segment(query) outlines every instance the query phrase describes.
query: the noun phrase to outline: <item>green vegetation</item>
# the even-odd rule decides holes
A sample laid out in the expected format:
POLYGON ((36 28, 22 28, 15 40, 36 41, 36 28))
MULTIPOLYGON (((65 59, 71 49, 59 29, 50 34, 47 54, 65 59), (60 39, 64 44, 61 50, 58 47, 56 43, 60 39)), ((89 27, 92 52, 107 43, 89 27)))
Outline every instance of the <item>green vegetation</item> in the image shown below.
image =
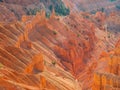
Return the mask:
POLYGON ((104 12, 106 10, 103 8, 101 8, 101 11, 104 12))
POLYGON ((102 8, 96 10, 92 10, 91 13, 92 14, 97 14, 95 13, 99 11, 104 12, 105 10, 106 9, 102 7, 102 8))
POLYGON ((69 15, 70 11, 70 9, 66 7, 62 0, 40 0, 40 2, 42 2, 45 6, 47 11, 48 9, 51 13, 54 8, 56 15, 64 16, 69 15), (49 4, 45 4, 49 2, 50 2, 52 3, 49 4))
POLYGON ((96 12, 97 11, 93 10, 92 9, 91 14, 96 14, 96 12))
POLYGON ((108 0, 111 2, 117 1, 115 0, 108 0))
POLYGON ((57 35, 57 33, 54 29, 53 31, 53 34, 56 35, 57 35))
MULTIPOLYGON (((56 15, 65 16, 70 14, 70 9, 66 7, 62 0, 40 0, 40 2, 44 4, 44 9, 45 10, 46 12, 46 17, 49 18, 51 13, 52 13, 53 9, 55 11, 56 15)), ((39 6, 34 7, 36 8, 26 8, 28 7, 24 8, 28 16, 29 15, 36 15, 36 13, 41 11, 41 9, 43 9, 43 8, 39 7, 39 6)), ((1 1, 3 0, 0 0, 1 1)))
POLYGON ((69 15, 70 11, 70 9, 65 7, 64 3, 60 3, 62 4, 57 4, 55 7, 55 12, 59 15, 64 16, 69 15))
POLYGON ((35 8, 33 9, 26 9, 27 16, 28 15, 36 15, 37 12, 40 12, 40 9, 39 8, 35 8))
POLYGON ((116 5, 116 8, 120 10, 120 5, 116 5))
POLYGON ((46 65, 46 61, 44 59, 44 65, 46 65))
POLYGON ((3 0, 0 0, 0 2, 3 2, 3 0))
POLYGON ((50 12, 51 11, 53 10, 53 6, 51 4, 49 7, 50 12))
POLYGON ((50 18, 50 13, 48 12, 46 12, 46 17, 49 18, 50 18))
POLYGON ((2 66, 4 65, 0 63, 0 68, 4 67, 2 66))
POLYGON ((56 61, 52 61, 52 65, 56 66, 54 65, 56 65, 56 61))
POLYGON ((77 37, 80 37, 80 34, 77 34, 77 37))

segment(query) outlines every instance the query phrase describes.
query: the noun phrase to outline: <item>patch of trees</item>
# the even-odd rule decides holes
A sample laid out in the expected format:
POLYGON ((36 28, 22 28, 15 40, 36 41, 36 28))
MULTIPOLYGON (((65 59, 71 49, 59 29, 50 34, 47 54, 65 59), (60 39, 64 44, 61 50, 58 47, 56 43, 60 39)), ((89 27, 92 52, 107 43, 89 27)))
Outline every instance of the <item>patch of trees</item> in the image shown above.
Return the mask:
POLYGON ((95 13, 99 11, 104 12, 105 10, 105 8, 100 8, 96 10, 92 10, 91 13, 92 14, 97 14, 95 13))
POLYGON ((108 0, 111 2, 117 1, 115 0, 108 0))
POLYGON ((54 8, 56 14, 62 16, 64 16, 69 15, 70 11, 71 10, 67 7, 65 5, 62 0, 40 0, 40 2, 42 2, 45 6, 47 11, 48 9, 51 13, 54 8), (47 4, 46 5, 46 3, 47 3, 47 4))
POLYGON ((63 15, 64 16, 69 15, 70 11, 70 9, 66 7, 65 7, 64 3, 59 4, 55 5, 55 12, 59 15, 63 15))
POLYGON ((120 10, 120 5, 116 5, 116 8, 120 10))
MULTIPOLYGON (((54 10, 56 14, 56 15, 65 16, 70 14, 70 9, 67 7, 65 5, 62 0, 40 0, 40 2, 44 4, 46 12, 46 17, 48 17, 49 18, 52 11, 54 8, 54 10), (48 2, 49 2, 49 3, 48 4, 48 2)), ((36 15, 36 13, 41 11, 42 10, 38 7, 36 8, 31 8, 33 9, 29 8, 30 9, 26 8, 25 9, 25 10, 28 16, 29 15, 36 15)))
POLYGON ((37 12, 40 12, 40 9, 39 8, 35 8, 33 9, 26 9, 27 16, 28 15, 36 15, 37 12))
POLYGON ((3 2, 3 0, 0 0, 0 2, 3 2))

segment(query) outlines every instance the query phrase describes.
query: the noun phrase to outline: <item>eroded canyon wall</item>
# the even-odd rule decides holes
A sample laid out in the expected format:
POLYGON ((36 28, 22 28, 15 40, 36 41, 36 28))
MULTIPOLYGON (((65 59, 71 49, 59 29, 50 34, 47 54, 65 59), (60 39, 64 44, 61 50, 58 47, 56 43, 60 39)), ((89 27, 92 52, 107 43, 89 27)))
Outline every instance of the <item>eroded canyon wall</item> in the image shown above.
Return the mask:
POLYGON ((115 49, 114 50, 110 55, 109 53, 109 60, 108 58, 109 61, 108 72, 98 72, 94 74, 94 79, 93 90, 119 90, 120 88, 120 67, 119 69, 120 65, 120 45, 119 40, 118 42, 115 49))

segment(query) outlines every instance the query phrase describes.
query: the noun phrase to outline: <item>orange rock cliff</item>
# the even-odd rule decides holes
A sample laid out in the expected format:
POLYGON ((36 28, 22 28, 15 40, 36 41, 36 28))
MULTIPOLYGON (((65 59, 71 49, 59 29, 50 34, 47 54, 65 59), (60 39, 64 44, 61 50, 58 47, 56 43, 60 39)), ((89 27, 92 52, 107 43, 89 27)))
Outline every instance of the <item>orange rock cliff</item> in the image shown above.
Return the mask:
MULTIPOLYGON (((93 90, 119 90, 120 88, 119 84, 120 86, 120 67, 119 69, 120 65, 120 42, 118 42, 115 48, 116 49, 114 49, 112 54, 110 53, 108 57, 109 57, 108 62, 108 70, 107 71, 109 72, 98 72, 94 74, 94 79, 93 90)), ((106 58, 107 60, 107 57, 106 58)))
POLYGON ((99 1, 91 0, 93 1, 85 0, 62 0, 64 1, 59 0, 53 1, 55 0, 0 0, 0 62, 0 90, 120 90, 120 33, 119 29, 120 23, 120 15, 118 7, 117 7, 120 2, 117 0, 110 1, 108 0, 97 0, 99 1), (59 7, 62 3, 62 9, 66 9, 62 11, 60 7, 56 9, 56 5, 59 7), (57 10, 58 9, 64 13, 59 15, 59 11, 58 13, 57 10), (63 14, 70 10, 69 14, 64 16, 63 14), (104 3, 99 5, 102 1, 104 3))

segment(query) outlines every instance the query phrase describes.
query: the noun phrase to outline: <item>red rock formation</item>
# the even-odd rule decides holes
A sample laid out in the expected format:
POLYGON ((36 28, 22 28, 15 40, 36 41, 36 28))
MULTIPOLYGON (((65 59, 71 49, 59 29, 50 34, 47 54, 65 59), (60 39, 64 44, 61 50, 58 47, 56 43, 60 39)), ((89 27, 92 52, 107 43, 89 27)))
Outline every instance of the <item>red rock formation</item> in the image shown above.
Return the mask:
POLYGON ((0 4, 0 13, 1 11, 0 18, 1 16, 0 21, 4 23, 4 22, 8 22, 6 23, 11 22, 12 22, 17 20, 14 14, 14 13, 11 12, 4 4, 0 4))
MULTIPOLYGON (((76 86, 74 83, 75 80, 71 74, 67 72, 57 65, 57 61, 56 64, 56 66, 52 67, 51 66, 51 61, 56 60, 56 62, 58 58, 54 56, 53 52, 50 49, 46 48, 46 43, 45 45, 42 41, 41 35, 38 35, 39 31, 38 33, 33 33, 37 30, 35 28, 36 24, 40 25, 41 28, 44 32, 44 28, 42 29, 41 25, 43 25, 41 20, 39 17, 32 17, 35 19, 33 19, 35 23, 33 24, 29 23, 24 24, 24 26, 23 23, 17 22, 6 24, 8 23, 2 24, 0 26, 0 63, 3 65, 1 69, 0 67, 0 73, 2 80, 0 80, 0 89, 3 88, 7 90, 11 89, 18 90, 26 89, 33 90, 38 90, 45 89, 50 90, 48 89, 57 90, 75 90, 76 86), (41 39, 42 45, 41 43, 37 41, 33 41, 30 36, 31 33, 34 34, 34 37, 39 37, 35 40, 41 39), (47 63, 45 64, 48 69, 44 71, 44 61, 47 63), (70 81, 71 83, 66 82, 66 79, 70 81), (54 74, 59 73, 59 77, 54 74), (29 25, 32 25, 32 27, 29 27, 29 25), (18 86, 21 89, 17 89, 18 86), (45 58, 42 57, 44 56, 45 58), (38 22, 37 20, 38 18, 38 22), (17 48, 16 46, 17 44, 17 48), (5 85, 6 83, 6 87, 5 85)), ((44 21, 46 19, 42 19, 44 23, 44 21)), ((52 30, 51 33, 53 36, 52 30)), ((27 19, 24 21, 23 19, 24 23, 27 19)), ((49 34, 49 31, 47 35, 46 36, 49 34)), ((48 43, 47 43, 48 45, 50 44, 48 43)), ((78 82, 77 83, 79 86, 78 82)))
POLYGON ((27 1, 23 0, 2 0, 7 3, 11 3, 14 4, 12 3, 16 4, 27 5, 35 3, 38 3, 40 1, 36 0, 31 0, 33 1, 25 0, 27 1))
POLYGON ((120 43, 118 42, 114 51, 114 54, 112 55, 110 55, 109 68, 109 72, 117 75, 120 75, 119 72, 120 74, 120 43))
MULTIPOLYGON (((28 16, 24 15, 22 18, 21 23, 19 22, 0 24, 0 63, 2 63, 5 68, 0 69, 0 74, 2 74, 2 80, 0 80, 0 84, 2 88, 5 87, 5 89, 13 89, 15 90, 17 86, 21 89, 19 90, 25 89, 40 90, 40 89, 63 90, 81 90, 78 83, 69 72, 70 72, 84 84, 83 88, 91 88, 92 75, 97 67, 97 65, 100 63, 92 59, 91 53, 94 49, 96 39, 95 35, 96 27, 100 28, 103 24, 106 18, 104 13, 98 12, 93 16, 87 13, 82 15, 87 15, 83 18, 79 13, 72 13, 68 16, 64 17, 60 17, 56 16, 53 9, 50 19, 46 19, 44 10, 34 16, 28 16), (56 61, 54 66, 52 61, 56 61), (4 85, 7 83, 8 87, 4 85), (43 70, 45 66, 46 70, 43 70)), ((94 83, 93 90, 97 90, 101 89, 109 90, 112 88, 119 89, 119 78, 114 75, 103 73, 96 73, 94 77, 95 82, 94 83), (116 81, 112 80, 115 79, 116 81)), ((114 74, 119 75, 119 52, 118 47, 113 54, 113 58, 107 58, 105 64, 101 61, 103 65, 100 66, 106 70, 105 66, 108 59, 110 59, 109 65, 110 69, 109 72, 114 74)), ((23 6, 34 3, 38 2, 38 0, 17 0, 19 1, 13 0, 4 0, 5 2, 10 3, 15 3, 17 6, 19 3, 23 6)), ((0 20, 2 21, 6 20, 11 21, 17 20, 14 18, 8 18, 9 14, 7 15, 2 15, 3 19, 0 20)), ((99 58, 106 57, 110 55, 104 51, 99 58)), ((72 8, 69 2, 66 3, 72 8)), ((13 13, 9 15, 15 17, 13 13)), ((119 47, 119 43, 115 46, 119 47)), ((1 11, 5 10, 8 12, 5 8, 1 11)), ((74 2, 80 2, 78 0, 74 2)), ((74 3, 71 5, 74 6, 74 3)), ((94 56, 96 56, 96 52, 95 54, 94 56)), ((75 0, 70 0, 73 1, 75 0)), ((89 1, 92 2, 94 1, 89 1)))
POLYGON ((36 74, 37 71, 42 72, 44 69, 44 65, 43 56, 40 54, 36 55, 33 57, 33 58, 31 63, 26 67, 25 72, 26 73, 34 73, 35 72, 36 74))
POLYGON ((93 89, 91 90, 117 90, 115 89, 119 90, 120 88, 119 84, 120 86, 120 77, 116 76, 112 74, 106 73, 96 73, 94 76, 94 80, 93 89))
MULTIPOLYGON (((103 72, 98 72, 94 74, 94 77, 93 90, 119 90, 120 88, 120 71, 119 73, 120 69, 119 66, 120 68, 120 56, 119 58, 120 54, 120 45, 119 40, 118 42, 115 49, 114 48, 114 53, 110 53, 109 56, 109 60, 108 58, 109 62, 109 69, 108 73, 103 73, 105 72, 101 73, 103 72)), ((107 59, 106 56, 105 58, 107 59)))

